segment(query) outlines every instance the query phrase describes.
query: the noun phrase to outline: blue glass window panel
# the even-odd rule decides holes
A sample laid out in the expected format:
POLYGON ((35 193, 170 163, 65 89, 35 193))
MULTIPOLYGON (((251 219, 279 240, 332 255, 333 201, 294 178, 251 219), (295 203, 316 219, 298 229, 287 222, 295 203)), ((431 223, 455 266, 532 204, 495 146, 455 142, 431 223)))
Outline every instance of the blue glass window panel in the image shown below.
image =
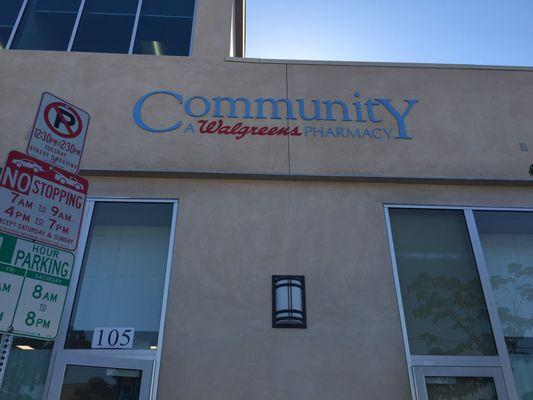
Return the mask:
POLYGON ((87 0, 85 4, 83 14, 76 35, 72 50, 79 51, 113 53, 128 53, 137 8, 138 0, 117 0, 113 1, 105 0, 87 0))
POLYGON ((150 15, 153 16, 185 16, 192 17, 194 12, 194 8, 195 0, 176 0, 172 1, 166 0, 143 0, 141 15, 146 16, 150 15))
POLYGON ((0 0, 0 28, 13 27, 23 1, 24 0, 0 0))
POLYGON ((7 45, 8 40, 11 33, 12 27, 0 27, 0 50, 5 49, 7 45))
POLYGON ((12 46, 13 49, 44 50, 67 50, 75 21, 80 4, 80 0, 30 0, 27 5, 24 15, 17 30, 12 46))
POLYGON ((112 53, 128 53, 135 16, 123 15, 97 14, 87 14, 82 17, 76 36, 72 50, 75 51, 93 52, 112 53))
POLYGON ((463 211, 451 210, 406 209, 390 209, 390 217, 393 240, 410 350, 413 355, 491 356, 497 354, 496 347, 466 223, 463 211))
POLYGON ((123 14, 128 14, 135 15, 137 11, 138 4, 138 0, 87 0, 84 7, 84 12, 91 13, 100 13, 123 14))
POLYGON ((134 52, 136 54, 170 55, 185 56, 189 55, 192 26, 192 19, 188 18, 156 17, 150 17, 146 16, 140 18, 138 30, 135 41, 134 52))

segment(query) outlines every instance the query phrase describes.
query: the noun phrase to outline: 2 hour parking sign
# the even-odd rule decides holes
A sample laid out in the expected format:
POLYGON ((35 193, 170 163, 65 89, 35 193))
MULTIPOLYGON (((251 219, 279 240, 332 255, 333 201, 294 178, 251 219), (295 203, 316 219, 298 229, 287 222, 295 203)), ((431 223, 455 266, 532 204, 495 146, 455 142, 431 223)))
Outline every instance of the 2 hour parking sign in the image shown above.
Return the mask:
POLYGON ((45 91, 42 96, 41 101, 31 134, 27 149, 27 154, 73 173, 78 173, 90 117, 88 113, 45 91))
POLYGON ((78 239, 88 188, 88 180, 17 151, 11 151, 8 155, 0 180, 0 231, 31 239, 67 250, 76 250, 78 239))
POLYGON ((0 232, 0 331, 9 334, 52 340, 56 337, 59 327, 70 282, 74 260, 74 254, 67 252, 0 232))

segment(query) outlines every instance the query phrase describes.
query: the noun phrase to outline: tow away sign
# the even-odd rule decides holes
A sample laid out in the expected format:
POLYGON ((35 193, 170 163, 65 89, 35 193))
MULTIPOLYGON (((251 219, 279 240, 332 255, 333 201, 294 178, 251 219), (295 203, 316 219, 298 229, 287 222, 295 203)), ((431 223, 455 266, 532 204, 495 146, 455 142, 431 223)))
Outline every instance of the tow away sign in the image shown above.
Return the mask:
POLYGON ((27 154, 71 172, 78 173, 90 117, 88 113, 45 91, 42 96, 41 101, 31 134, 27 149, 27 154))
POLYGON ((88 180, 16 151, 11 151, 8 155, 0 180, 0 231, 45 243, 67 250, 76 250, 78 239, 88 188, 88 180))
POLYGON ((17 335, 52 340, 57 336, 73 268, 74 260, 74 254, 5 234, 0 232, 0 332, 17 335))

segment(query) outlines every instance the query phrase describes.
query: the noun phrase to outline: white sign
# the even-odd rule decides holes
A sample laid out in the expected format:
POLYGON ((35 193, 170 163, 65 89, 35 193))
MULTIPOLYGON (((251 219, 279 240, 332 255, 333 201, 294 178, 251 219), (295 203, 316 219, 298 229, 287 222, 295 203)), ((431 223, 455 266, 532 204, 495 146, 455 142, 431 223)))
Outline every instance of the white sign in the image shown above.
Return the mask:
POLYGON ((27 154, 68 171, 78 173, 90 117, 88 113, 45 91, 42 96, 41 101, 31 134, 27 149, 27 154))
POLYGON ((98 348, 102 349, 106 348, 121 349, 129 349, 133 347, 134 333, 134 328, 95 328, 92 340, 91 348, 98 348))
POLYGON ((57 336, 69 285, 74 261, 74 254, 12 236, 4 233, 0 233, 0 333, 31 337, 41 339, 52 340, 57 336))
POLYGON ((9 233, 55 246, 67 250, 76 250, 78 239, 88 188, 88 180, 16 151, 11 151, 4 166, 0 180, 0 231, 9 233))

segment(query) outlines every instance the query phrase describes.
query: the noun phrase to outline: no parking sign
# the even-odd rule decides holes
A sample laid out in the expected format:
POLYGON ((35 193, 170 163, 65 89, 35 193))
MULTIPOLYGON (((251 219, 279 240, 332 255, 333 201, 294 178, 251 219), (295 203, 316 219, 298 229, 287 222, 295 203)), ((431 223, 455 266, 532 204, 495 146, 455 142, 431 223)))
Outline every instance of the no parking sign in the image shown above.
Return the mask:
POLYGON ((42 96, 38 112, 36 117, 27 149, 27 154, 71 172, 76 173, 78 172, 90 117, 88 113, 45 91, 42 96))

